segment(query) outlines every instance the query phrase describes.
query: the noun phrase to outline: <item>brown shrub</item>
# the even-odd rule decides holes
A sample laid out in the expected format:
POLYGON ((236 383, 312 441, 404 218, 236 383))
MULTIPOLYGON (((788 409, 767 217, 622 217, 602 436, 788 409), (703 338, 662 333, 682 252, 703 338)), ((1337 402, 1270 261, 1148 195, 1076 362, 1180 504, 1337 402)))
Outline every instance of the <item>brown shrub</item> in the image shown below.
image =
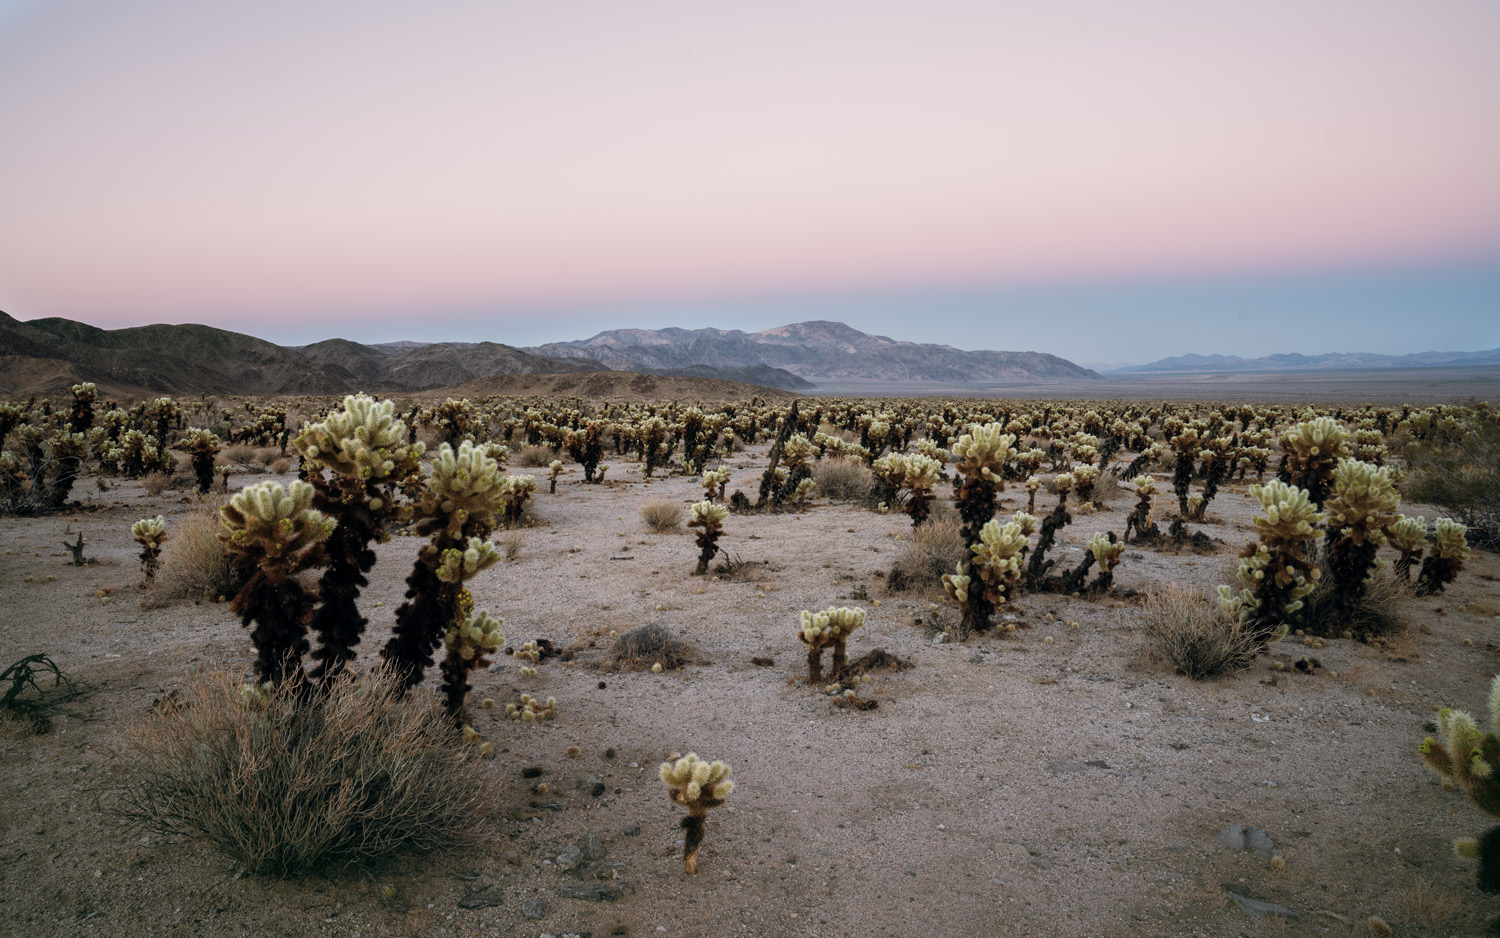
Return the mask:
POLYGON ((221 529, 218 510, 228 499, 219 497, 204 501, 198 509, 175 524, 170 524, 160 563, 148 601, 149 605, 161 606, 173 602, 232 597, 238 589, 232 567, 217 536, 221 529))
POLYGON ((525 533, 520 530, 508 530, 498 535, 495 540, 502 547, 506 561, 517 561, 520 557, 525 539, 525 533))
POLYGON ((268 464, 269 471, 278 475, 282 475, 290 471, 291 465, 290 460, 286 458, 279 458, 268 464))
POLYGON ((674 533, 680 531, 683 512, 681 504, 667 499, 655 499, 642 504, 639 510, 640 517, 654 533, 674 533))
POLYGON ((968 550, 962 536, 960 523, 956 513, 951 510, 939 516, 935 516, 912 530, 911 537, 902 552, 896 559, 887 577, 888 588, 897 591, 941 588, 941 575, 953 573, 957 564, 968 556, 968 550))
POLYGON ((1259 644, 1243 624, 1226 613, 1215 598, 1209 598, 1174 582, 1164 589, 1147 594, 1144 605, 1143 626, 1150 649, 1189 678, 1199 679, 1246 668, 1258 651, 1259 644))
POLYGON ((611 655, 606 664, 618 670, 650 669, 654 664, 660 663, 665 670, 677 669, 692 662, 691 650, 687 643, 660 624, 652 623, 628 631, 618 637, 611 649, 611 655))
POLYGON ((520 467, 536 468, 548 466, 552 460, 559 458, 552 448, 541 445, 528 445, 522 447, 513 457, 514 464, 520 467))
POLYGON ((260 451, 255 447, 244 444, 233 444, 222 448, 219 455, 221 463, 230 465, 249 466, 257 457, 260 451))
POLYGON ((191 680, 169 706, 161 707, 128 734, 127 777, 117 808, 131 824, 153 833, 208 839, 250 872, 282 876, 369 863, 403 853, 427 853, 457 846, 479 813, 482 786, 471 764, 456 757, 456 736, 451 719, 430 692, 402 693, 400 681, 380 671, 339 676, 324 696, 309 695, 298 680, 260 689, 225 671, 191 680))
POLYGON ((860 461, 841 457, 821 459, 813 465, 811 471, 816 485, 815 492, 833 500, 849 501, 865 507, 874 507, 874 477, 872 471, 860 461))
POLYGON ((173 481, 173 476, 163 472, 154 472, 146 475, 141 480, 143 488, 147 494, 153 497, 159 496, 171 486, 173 481))

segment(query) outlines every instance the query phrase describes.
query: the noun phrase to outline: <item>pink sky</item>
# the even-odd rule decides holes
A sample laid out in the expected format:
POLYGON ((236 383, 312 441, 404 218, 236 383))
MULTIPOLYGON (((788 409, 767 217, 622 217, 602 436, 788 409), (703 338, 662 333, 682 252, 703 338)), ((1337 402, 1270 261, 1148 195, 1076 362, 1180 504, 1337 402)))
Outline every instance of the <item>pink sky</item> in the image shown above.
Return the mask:
MULTIPOLYGON (((65 0, 0 3, 0 200, 0 308, 20 318, 61 315, 105 326, 193 320, 269 336, 286 323, 326 322, 326 334, 350 333, 362 311, 414 317, 438 311, 642 303, 657 299, 955 284, 1032 284, 1500 261, 1500 4, 1470 0, 1266 0, 1248 5, 1179 0, 1029 3, 862 0, 735 3, 683 2, 194 2, 190 0, 65 0)), ((580 338, 561 321, 553 338, 580 338)))

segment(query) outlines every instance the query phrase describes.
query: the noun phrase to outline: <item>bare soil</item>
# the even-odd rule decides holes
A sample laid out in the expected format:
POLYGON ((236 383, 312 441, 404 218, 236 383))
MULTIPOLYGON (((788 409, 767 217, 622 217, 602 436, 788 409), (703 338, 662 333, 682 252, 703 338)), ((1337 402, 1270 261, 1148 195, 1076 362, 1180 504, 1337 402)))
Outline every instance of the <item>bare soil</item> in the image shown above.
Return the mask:
MULTIPOLYGON (((1500 905, 1476 891, 1472 864, 1454 857, 1451 840, 1483 832, 1488 820, 1421 766, 1415 750, 1437 706, 1483 707, 1497 658, 1500 561, 1477 551, 1448 594, 1412 601, 1405 635, 1388 649, 1342 640, 1315 652, 1285 641, 1241 674, 1196 684, 1146 655, 1132 592, 1175 580, 1206 591, 1226 580, 1253 513, 1243 482, 1225 486, 1200 529, 1225 543, 1218 555, 1130 550, 1106 599, 1029 594, 1009 609, 1023 626, 1013 634, 937 644, 926 596, 887 592, 883 578, 910 532, 907 518, 818 501, 804 513, 728 517, 722 547, 760 572, 734 581, 691 576, 697 554, 690 534, 649 534, 636 511, 648 498, 699 499, 696 478, 645 480, 619 460, 605 486, 586 486, 572 465, 553 496, 541 492, 518 559, 487 571, 473 584, 477 605, 503 617, 511 644, 541 637, 580 650, 571 665, 551 658, 529 679, 509 657, 475 678, 474 698, 499 702, 472 720, 497 753, 482 765, 493 795, 467 852, 396 863, 378 871, 281 882, 246 876, 202 842, 165 842, 122 827, 110 812, 125 730, 199 668, 251 665, 250 641, 223 604, 143 608, 131 521, 163 512, 170 531, 194 506, 176 489, 151 498, 134 482, 86 492, 79 512, 0 522, 0 664, 45 651, 87 689, 42 736, 12 723, 0 740, 0 934, 33 936, 121 935, 222 936, 851 935, 1358 935, 1377 914, 1402 935, 1473 935, 1500 905), (861 690, 876 710, 841 709, 804 680, 804 650, 795 637, 800 609, 862 605, 870 617, 849 643, 851 659, 880 646, 915 667, 878 673, 861 690), (688 750, 733 764, 737 787, 727 806, 711 812, 698 877, 683 874, 678 817, 655 773, 663 758, 688 750), (697 663, 668 673, 600 671, 610 634, 657 621, 693 642, 697 663), (601 880, 560 873, 554 858, 592 831, 605 847, 601 880), (1285 867, 1213 843, 1234 823, 1265 828, 1285 867), (504 721, 503 705, 523 692, 558 698, 557 719, 533 726, 504 721), (1298 920, 1254 919, 1226 898, 1226 889, 1296 910, 1298 920), (81 529, 91 565, 71 567, 61 541, 81 529), (1312 676, 1269 669, 1310 652, 1324 667, 1312 676), (614 898, 587 902, 564 891, 605 886, 614 898), (541 900, 540 918, 527 918, 522 905, 541 900)), ((360 649, 367 661, 386 639, 418 541, 400 536, 383 546, 361 607, 373 624, 360 649)), ((1059 557, 1073 564, 1093 531, 1123 531, 1130 496, 1065 528, 1059 557)), ((762 447, 730 459, 736 487, 753 494, 765 458, 762 447)), ((1025 506, 1011 491, 1003 511, 1025 506)))

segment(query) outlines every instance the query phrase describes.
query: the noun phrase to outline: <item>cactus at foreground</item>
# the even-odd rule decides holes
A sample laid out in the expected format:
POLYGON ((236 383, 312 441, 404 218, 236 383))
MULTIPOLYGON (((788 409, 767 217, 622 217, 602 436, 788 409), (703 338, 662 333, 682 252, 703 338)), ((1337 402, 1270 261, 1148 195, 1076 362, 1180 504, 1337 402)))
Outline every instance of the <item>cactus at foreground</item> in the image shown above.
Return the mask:
POLYGON ((159 515, 154 518, 140 519, 131 526, 131 534, 134 540, 142 546, 141 557, 145 585, 149 587, 153 583, 155 574, 158 568, 162 545, 167 538, 163 516, 159 515))
POLYGON ((696 536, 696 542, 701 551, 694 575, 706 575, 708 568, 708 564, 718 551, 717 542, 723 532, 722 523, 727 517, 728 509, 706 500, 691 505, 691 519, 688 523, 688 527, 701 529, 696 536))
POLYGON ((323 544, 333 532, 336 523, 311 506, 315 495, 312 485, 294 481, 289 491, 273 481, 241 489, 219 513, 226 532, 219 535, 244 585, 231 603, 231 610, 240 616, 245 626, 255 625, 250 637, 257 650, 257 665, 260 681, 278 682, 301 669, 301 657, 310 647, 305 636, 315 596, 293 575, 323 562, 323 544))
POLYGON ((1445 585, 1452 582, 1470 554, 1466 539, 1467 527, 1444 517, 1436 520, 1433 552, 1422 564, 1418 579, 1417 591, 1420 596, 1444 591, 1445 585))
POLYGON ((809 683, 816 684, 822 681, 821 656, 824 648, 832 648, 831 673, 836 677, 842 673, 846 660, 846 645, 849 634, 864 624, 865 612, 862 608, 831 607, 817 614, 806 610, 801 613, 801 627, 798 633, 798 639, 808 646, 807 658, 809 683))
POLYGON ((376 558, 370 544, 389 540, 388 525, 402 514, 396 498, 402 490, 416 490, 420 483, 420 461, 425 444, 406 444, 406 425, 394 416, 394 403, 361 395, 345 397, 342 409, 331 412, 321 421, 304 426, 294 442, 301 455, 301 468, 316 491, 314 506, 339 522, 325 549, 329 563, 319 581, 320 601, 310 624, 320 641, 312 656, 319 664, 312 674, 326 683, 353 659, 367 621, 358 611, 357 600, 376 558))
POLYGON ((970 547, 971 559, 955 573, 943 577, 944 587, 949 596, 959 603, 961 618, 960 631, 964 636, 973 631, 987 631, 991 626, 990 617, 995 609, 1005 604, 1015 596, 1022 576, 1022 560, 1028 545, 1029 529, 1035 521, 1013 520, 1003 525, 992 518, 980 531, 979 543, 970 547))
POLYGON ((669 799, 686 808, 688 812, 680 824, 685 829, 684 851, 685 871, 691 875, 697 874, 697 857, 705 832, 706 810, 723 804, 733 791, 732 768, 723 762, 706 762, 691 752, 674 762, 665 762, 660 765, 659 775, 668 788, 669 799))
POLYGON ((1341 633, 1366 592, 1367 579, 1375 569, 1377 552, 1387 539, 1383 529, 1396 522, 1400 496, 1395 490, 1390 470, 1348 458, 1340 460, 1334 471, 1333 492, 1327 503, 1328 527, 1326 537, 1328 570, 1333 579, 1333 614, 1326 630, 1330 636, 1341 633))
MULTIPOLYGON (((1500 675, 1491 684, 1489 703, 1490 726, 1487 732, 1481 730, 1471 714, 1460 710, 1440 709, 1437 714, 1438 738, 1428 737, 1420 744, 1419 751, 1424 763, 1437 774, 1463 791, 1480 810, 1492 817, 1500 817, 1500 746, 1500 683, 1500 675)), ((1495 826, 1478 840, 1461 840, 1454 844, 1459 855, 1479 859, 1479 886, 1487 892, 1500 892, 1500 826, 1495 826)))
POLYGON ((1312 592, 1320 573, 1306 555, 1306 545, 1319 536, 1314 526, 1324 523, 1325 516, 1317 511, 1306 490, 1275 480, 1265 484, 1250 486, 1249 493, 1260 502, 1266 516, 1253 519, 1262 543, 1248 545, 1241 553, 1242 560, 1237 571, 1238 591, 1226 586, 1219 586, 1220 603, 1229 614, 1248 623, 1254 636, 1261 641, 1270 641, 1290 627, 1306 596, 1312 592))

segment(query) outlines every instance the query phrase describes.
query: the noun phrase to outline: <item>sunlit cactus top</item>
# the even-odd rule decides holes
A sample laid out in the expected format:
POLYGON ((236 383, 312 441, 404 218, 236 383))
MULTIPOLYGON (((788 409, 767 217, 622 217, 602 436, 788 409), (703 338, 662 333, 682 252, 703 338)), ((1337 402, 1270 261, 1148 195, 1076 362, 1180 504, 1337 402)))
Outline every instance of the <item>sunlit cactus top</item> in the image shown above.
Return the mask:
POLYGON ((154 548, 159 547, 167 538, 163 516, 158 515, 154 518, 147 518, 136 521, 131 528, 131 534, 133 539, 144 546, 154 548))
POLYGON ((1282 438, 1283 445, 1289 450, 1304 458, 1338 458, 1350 455, 1349 435, 1343 426, 1331 417, 1324 416, 1293 425, 1282 438))
POLYGON ((1023 511, 1016 511, 1013 516, 1013 522, 1019 526, 1021 531, 1022 535, 1027 536, 1035 532, 1038 520, 1035 516, 1023 511))
POLYGON ((1121 541, 1111 542, 1106 534, 1095 533, 1087 546, 1104 574, 1111 573, 1126 550, 1126 545, 1121 541))
POLYGON ((490 541, 471 536, 463 549, 451 548, 444 550, 436 574, 440 581, 456 584, 466 582, 483 570, 499 562, 500 554, 490 541))
POLYGON ((691 752, 674 762, 665 762, 660 765, 659 774, 663 782, 668 786, 670 796, 674 802, 690 807, 712 807, 722 804, 732 792, 734 784, 730 777, 732 770, 730 766, 720 761, 710 763, 691 752))
POLYGON ((1404 515, 1387 527, 1385 532, 1392 546, 1398 551, 1409 554, 1425 548, 1427 533, 1425 518, 1420 516, 1413 518, 1404 515))
POLYGON ((988 573, 1000 575, 1020 573, 1020 553, 1027 545, 1027 538, 1020 524, 1015 521, 1008 522, 1003 525, 993 518, 980 530, 980 542, 971 547, 975 562, 988 573))
POLYGON ((790 467, 796 467, 804 463, 816 453, 815 448, 805 435, 798 433, 789 437, 783 445, 782 457, 790 467))
POLYGON ((450 626, 444 637, 444 644, 448 650, 457 652, 464 661, 471 661, 477 656, 482 656, 500 650, 506 638, 500 630, 504 620, 493 617, 486 611, 479 610, 466 620, 450 626))
POLYGON ((840 638, 846 638, 856 629, 864 624, 865 612, 862 608, 839 607, 831 607, 820 612, 813 612, 805 610, 801 613, 801 627, 798 638, 811 646, 821 646, 840 638))
POLYGON ((1323 524, 1326 518, 1311 501, 1308 492, 1304 489, 1286 484, 1277 479, 1267 483, 1249 486, 1249 494, 1257 499, 1265 513, 1265 517, 1255 517, 1254 524, 1261 532, 1286 541, 1309 541, 1318 537, 1319 533, 1313 526, 1323 524))
POLYGON ((1074 472, 1063 472, 1054 477, 1053 483, 1057 491, 1062 494, 1066 494, 1074 488, 1077 483, 1078 479, 1074 472))
POLYGON ((706 527, 710 529, 717 529, 728 516, 728 508, 706 500, 695 503, 691 507, 691 518, 690 525, 706 527))
POLYGON ((183 435, 181 439, 181 447, 190 453, 213 455, 217 453, 220 443, 219 437, 211 431, 203 428, 190 428, 183 435))
POLYGON ((1340 460, 1334 471, 1333 495, 1325 504, 1330 525, 1338 528, 1358 543, 1368 537, 1383 539, 1379 529, 1393 523, 1397 517, 1394 510, 1400 505, 1400 494, 1395 490, 1390 470, 1353 459, 1345 458, 1340 460))
POLYGON ((1467 526, 1446 518, 1439 518, 1435 524, 1435 538, 1434 555, 1441 558, 1463 561, 1469 557, 1470 551, 1466 541, 1467 526))
POLYGON ((1143 497, 1148 496, 1154 493, 1156 489, 1156 481, 1153 475, 1146 474, 1136 476, 1132 481, 1137 494, 1143 497))
POLYGON ((504 477, 495 461, 485 454, 483 449, 463 440, 456 452, 449 444, 443 444, 432 462, 428 486, 431 499, 435 501, 434 507, 450 518, 450 529, 456 530, 471 518, 491 518, 499 505, 504 477))
POLYGON ((232 550, 257 550, 270 562, 292 557, 328 538, 334 529, 336 523, 311 506, 315 493, 312 485, 294 481, 289 490, 274 482, 269 481, 240 490, 220 512, 222 521, 229 534, 220 536, 232 550))
POLYGON ((975 474, 998 481, 1005 463, 1017 454, 1015 446, 1017 439, 1014 435, 1005 433, 1002 425, 994 422, 981 425, 975 424, 953 444, 952 451, 957 469, 966 474, 975 474))
POLYGON ((339 475, 368 482, 405 478, 417 469, 425 447, 422 443, 405 444, 407 429, 405 423, 394 416, 394 402, 387 400, 378 402, 369 396, 361 394, 345 397, 342 409, 330 412, 325 420, 305 426, 295 441, 311 469, 326 467, 339 475))

